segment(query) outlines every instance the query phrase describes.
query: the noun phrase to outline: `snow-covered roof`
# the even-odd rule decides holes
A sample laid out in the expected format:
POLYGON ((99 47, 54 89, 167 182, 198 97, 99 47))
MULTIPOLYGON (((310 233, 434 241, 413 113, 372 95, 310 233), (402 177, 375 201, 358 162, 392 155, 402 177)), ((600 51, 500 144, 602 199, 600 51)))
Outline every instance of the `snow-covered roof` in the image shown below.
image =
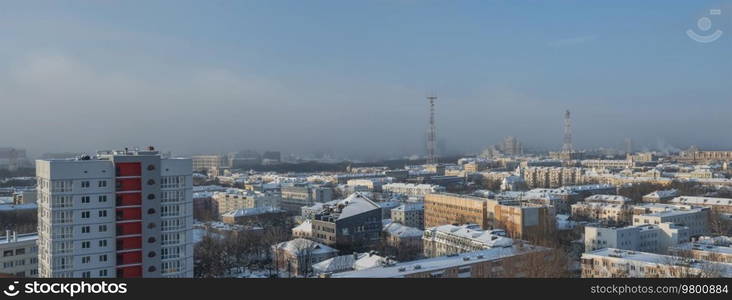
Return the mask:
POLYGON ((383 231, 393 236, 397 236, 401 238, 410 237, 420 237, 423 235, 423 231, 417 228, 406 226, 399 223, 392 223, 394 222, 384 225, 383 231))
POLYGON ((280 213, 285 211, 278 208, 269 206, 262 206, 262 207, 239 209, 228 212, 222 215, 222 217, 239 217, 252 216, 264 214, 275 213, 280 213))
POLYGON ((590 202, 601 202, 616 203, 621 204, 633 202, 630 198, 618 195, 614 195, 596 194, 598 195, 593 195, 586 198, 585 197, 585 201, 590 202))
POLYGON ((424 210, 424 203, 422 202, 412 202, 410 203, 405 203, 393 209, 393 210, 400 211, 417 211, 424 210))
POLYGON ((504 236, 506 235, 505 230, 483 230, 474 225, 467 225, 457 226, 448 224, 425 229, 425 231, 429 231, 433 232, 433 237, 435 232, 439 232, 472 240, 481 244, 483 244, 487 247, 510 247, 513 243, 513 239, 504 236))
POLYGON ((322 254, 335 252, 339 251, 326 245, 310 240, 302 238, 297 238, 292 240, 279 243, 275 245, 275 248, 283 250, 296 255, 303 251, 312 250, 311 254, 322 254))
POLYGON ((34 210, 38 208, 37 203, 27 203, 23 204, 16 204, 18 205, 12 204, 6 204, 0 205, 0 211, 4 211, 23 210, 34 210))
POLYGON ((313 270, 317 273, 334 273, 355 270, 362 270, 382 266, 389 263, 389 259, 383 257, 372 253, 356 253, 348 255, 344 255, 331 258, 312 265, 313 270))
POLYGON ((516 245, 512 247, 500 248, 494 248, 448 256, 444 256, 399 263, 391 265, 376 267, 358 271, 352 271, 333 274, 332 278, 394 278, 403 277, 414 273, 431 272, 438 272, 445 269, 469 265, 482 262, 498 260, 503 258, 525 253, 546 250, 546 248, 530 245, 520 246, 516 245))
POLYGON ((339 200, 334 205, 323 205, 323 211, 320 212, 323 216, 327 215, 333 217, 338 220, 350 217, 374 210, 379 210, 382 208, 376 203, 371 200, 363 193, 359 192, 355 192, 345 199, 339 200))
MULTIPOLYGON (((605 248, 582 254, 582 258, 600 257, 604 258, 633 261, 653 266, 659 265, 666 265, 672 263, 676 260, 674 256, 628 250, 624 250, 613 248, 605 248)), ((706 268, 705 264, 711 264, 719 267, 722 277, 732 277, 732 264, 728 263, 722 263, 696 260, 692 260, 689 265, 690 268, 699 269, 706 268)))
POLYGON ((312 233, 312 222, 309 220, 305 220, 304 222, 298 225, 291 230, 294 232, 299 232, 312 233))
POLYGON ((704 197, 685 196, 681 196, 670 200, 671 203, 682 204, 705 205, 721 205, 732 206, 732 199, 726 198, 704 197))
POLYGON ((674 189, 671 189, 667 190, 663 190, 655 191, 644 196, 644 197, 663 198, 675 197, 678 196, 678 190, 674 189))

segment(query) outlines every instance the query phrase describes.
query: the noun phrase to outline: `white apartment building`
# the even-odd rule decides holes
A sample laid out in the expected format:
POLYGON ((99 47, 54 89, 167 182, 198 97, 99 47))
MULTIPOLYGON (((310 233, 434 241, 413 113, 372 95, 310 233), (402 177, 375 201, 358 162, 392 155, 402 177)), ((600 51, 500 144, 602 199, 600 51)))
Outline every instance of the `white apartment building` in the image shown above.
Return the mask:
POLYGON ((605 248, 613 248, 655 253, 666 253, 670 246, 690 241, 689 228, 684 226, 680 226, 670 223, 663 223, 656 225, 647 225, 629 226, 620 228, 610 227, 586 226, 584 240, 586 253, 605 248))
POLYGON ((507 237, 505 230, 482 230, 479 226, 472 224, 459 226, 451 225, 444 225, 425 229, 422 237, 423 243, 423 249, 425 257, 433 257, 456 254, 494 248, 510 247, 514 244, 512 239, 507 237))
POLYGON ((38 235, 34 233, 26 234, 19 234, 8 230, 4 237, 0 237, 0 274, 9 275, 15 277, 38 277, 38 251, 37 243, 38 235))
POLYGON ((395 208, 390 210, 390 216, 393 222, 399 223, 406 226, 413 227, 421 229, 424 228, 424 206, 423 202, 417 202, 415 203, 405 203, 395 208))
POLYGON ((642 278, 669 278, 693 276, 710 277, 732 277, 732 264, 698 260, 688 261, 679 257, 643 252, 610 248, 605 248, 588 253, 584 253, 581 258, 582 278, 615 278, 619 277, 642 278))
POLYGON ((36 164, 38 181, 38 241, 39 277, 193 277, 192 196, 192 160, 178 158, 162 159, 159 152, 150 147, 146 150, 132 150, 99 152, 97 156, 66 160, 38 160, 36 164))
POLYGON ((267 192, 267 193, 258 192, 240 189, 228 189, 224 192, 214 192, 212 198, 218 205, 219 215, 222 216, 226 213, 241 209, 246 209, 262 207, 279 207, 279 195, 267 192))
POLYGON ((683 196, 681 197, 676 197, 670 200, 669 203, 679 205, 687 205, 707 207, 714 209, 716 211, 724 213, 732 213, 732 199, 728 198, 702 197, 683 196))
POLYGON ((689 208, 685 206, 680 206, 679 208, 666 210, 652 213, 633 216, 633 225, 644 225, 651 224, 658 225, 664 223, 672 223, 688 227, 690 236, 693 237, 708 234, 710 230, 709 223, 710 209, 705 207, 703 208, 689 208))
POLYGON ((624 204, 620 204, 601 202, 582 202, 571 205, 571 213, 573 217, 580 219, 585 219, 593 221, 597 221, 621 223, 630 223, 632 214, 630 206, 624 204))
POLYGON ((423 198, 426 194, 442 192, 446 190, 444 187, 438 185, 422 184, 396 183, 390 183, 382 186, 382 191, 387 192, 396 193, 419 198, 423 198))

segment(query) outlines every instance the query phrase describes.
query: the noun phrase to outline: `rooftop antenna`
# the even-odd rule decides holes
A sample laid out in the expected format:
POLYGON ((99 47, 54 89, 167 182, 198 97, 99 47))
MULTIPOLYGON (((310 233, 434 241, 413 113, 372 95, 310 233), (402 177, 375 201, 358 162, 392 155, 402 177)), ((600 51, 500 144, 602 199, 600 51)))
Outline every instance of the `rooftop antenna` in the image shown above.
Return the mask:
POLYGON ((430 115, 429 118, 429 125, 427 133, 427 164, 436 164, 438 161, 436 153, 436 136, 435 113, 435 100, 437 100, 437 96, 432 93, 426 98, 429 102, 430 115))

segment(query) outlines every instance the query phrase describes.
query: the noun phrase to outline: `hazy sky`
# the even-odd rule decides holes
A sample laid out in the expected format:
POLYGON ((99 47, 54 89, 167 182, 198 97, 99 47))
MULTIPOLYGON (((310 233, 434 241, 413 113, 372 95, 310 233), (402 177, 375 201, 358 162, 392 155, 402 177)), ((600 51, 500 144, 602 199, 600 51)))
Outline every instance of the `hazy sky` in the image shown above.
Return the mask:
POLYGON ((449 151, 475 152, 511 134, 534 148, 559 148, 562 140, 562 114, 566 108, 572 109, 576 147, 622 147, 624 137, 632 137, 638 148, 663 145, 732 148, 732 59, 732 1, 423 1, 415 0, 329 1, 158 1, 0 1, 0 146, 26 147, 30 153, 84 151, 150 144, 178 153, 204 153, 245 149, 389 155, 423 153, 427 119, 426 95, 432 91, 440 97, 437 106, 438 135, 449 151), (725 33, 715 43, 697 43, 685 35, 688 28, 703 34, 719 29, 725 33), (716 8, 722 9, 722 16, 710 16, 714 26, 707 32, 697 29, 697 20, 716 8))

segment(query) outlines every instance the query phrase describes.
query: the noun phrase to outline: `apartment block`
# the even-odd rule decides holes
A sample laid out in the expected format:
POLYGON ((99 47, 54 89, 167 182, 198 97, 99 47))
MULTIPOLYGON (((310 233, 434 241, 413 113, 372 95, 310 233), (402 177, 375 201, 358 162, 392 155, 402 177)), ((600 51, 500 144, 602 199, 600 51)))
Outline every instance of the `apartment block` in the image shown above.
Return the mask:
POLYGON ((689 228, 685 226, 681 226, 670 223, 662 223, 657 225, 644 225, 630 226, 618 228, 612 227, 590 226, 585 226, 584 244, 586 253, 605 248, 613 248, 655 253, 666 253, 670 247, 690 240, 689 228))
POLYGON ((693 237, 709 234, 710 230, 709 223, 710 213, 710 209, 705 207, 695 208, 680 207, 675 209, 670 209, 658 212, 633 216, 633 225, 640 225, 653 224, 657 225, 663 223, 672 223, 688 227, 690 236, 693 237))
POLYGON ((503 230, 482 230, 479 226, 472 224, 458 226, 454 225, 443 225, 426 229, 422 236, 424 256, 429 257, 435 257, 463 253, 477 251, 497 247, 511 247, 513 244, 513 240, 506 237, 506 232, 503 230))
POLYGON ((651 253, 611 248, 605 248, 588 253, 584 253, 581 258, 582 278, 667 278, 690 277, 732 277, 732 264, 706 261, 688 260, 675 256, 663 255, 651 253))
POLYGON ((36 162, 38 182, 38 225, 39 277, 193 277, 192 206, 192 160, 178 158, 162 159, 160 153, 150 146, 147 150, 100 151, 95 157, 84 156, 77 159, 59 160, 40 160, 36 162))

